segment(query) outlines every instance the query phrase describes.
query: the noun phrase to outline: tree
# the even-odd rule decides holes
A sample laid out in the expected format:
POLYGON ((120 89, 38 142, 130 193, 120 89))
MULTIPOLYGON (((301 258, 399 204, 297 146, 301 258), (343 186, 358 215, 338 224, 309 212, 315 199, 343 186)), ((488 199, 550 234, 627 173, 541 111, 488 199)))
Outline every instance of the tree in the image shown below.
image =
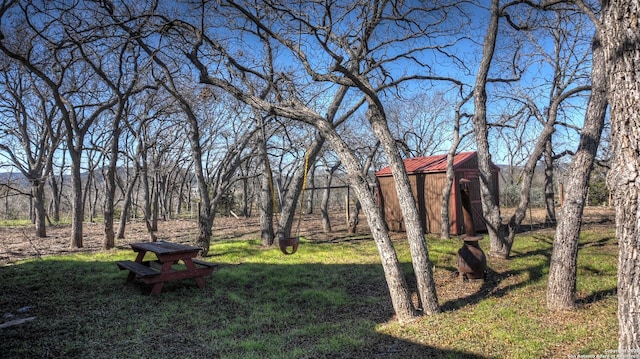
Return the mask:
POLYGON ((5 33, 0 34, 0 50, 7 56, 23 65, 47 87, 61 116, 66 132, 66 146, 72 162, 71 173, 73 192, 73 202, 71 247, 82 247, 82 226, 84 215, 81 169, 85 136, 95 121, 106 111, 110 109, 118 102, 109 92, 98 91, 106 86, 87 63, 83 62, 73 39, 69 38, 68 34, 83 26, 82 20, 92 19, 91 9, 83 13, 78 4, 55 7, 47 3, 33 2, 26 4, 17 4, 13 1, 2 8, 0 21, 13 16, 11 23, 4 26, 3 30, 12 29, 12 35, 20 34, 23 42, 11 44, 5 33))
POLYGON ((470 132, 460 133, 462 125, 461 120, 466 117, 471 117, 470 115, 462 112, 463 107, 471 98, 474 92, 470 92, 460 100, 456 106, 453 120, 454 124, 451 144, 447 153, 446 178, 442 193, 442 198, 440 214, 441 216, 441 228, 440 237, 447 240, 450 236, 450 217, 449 210, 451 193, 455 178, 454 167, 453 168, 455 155, 464 138, 471 133, 470 132))
POLYGON ((329 203, 332 181, 333 181, 334 173, 340 168, 341 164, 338 160, 332 164, 325 162, 324 166, 326 169, 326 180, 325 185, 326 187, 321 198, 320 210, 321 212, 321 220, 323 227, 324 233, 329 233, 332 231, 331 224, 329 216, 329 203))
POLYGON ((53 157, 61 139, 61 122, 56 108, 49 99, 49 93, 45 89, 40 89, 41 84, 37 78, 25 71, 24 67, 18 64, 6 64, 0 76, 0 83, 3 90, 0 95, 0 124, 4 130, 0 135, 0 153, 10 161, 23 175, 31 184, 30 196, 33 200, 35 215, 34 219, 36 236, 41 237, 46 237, 46 227, 45 190, 46 178, 51 174, 53 157))
MULTIPOLYGON (((245 67, 213 38, 197 29, 193 29, 196 36, 195 46, 190 52, 190 59, 201 75, 200 78, 203 83, 221 88, 257 109, 284 118, 290 118, 314 125, 331 146, 340 158, 349 174, 350 182, 363 204, 363 208, 368 217, 375 241, 378 246, 390 291, 394 308, 399 320, 404 321, 414 316, 405 280, 402 275, 396 255, 382 219, 382 215, 369 188, 367 179, 360 175, 361 166, 353 152, 336 131, 337 124, 343 123, 348 116, 359 107, 362 101, 357 101, 352 110, 346 109, 343 114, 334 121, 332 116, 337 112, 350 85, 340 85, 327 106, 329 115, 324 117, 304 103, 306 102, 297 97, 303 91, 296 91, 295 84, 285 77, 275 79, 255 73, 245 67), (225 58, 230 70, 243 72, 246 76, 254 76, 269 83, 276 95, 268 101, 245 91, 225 79, 220 74, 211 72, 203 60, 209 58, 214 58, 220 56, 225 58), (200 56, 207 53, 211 56, 200 56)), ((254 16, 243 6, 232 3, 237 12, 226 14, 227 18, 247 18, 263 31, 289 49, 294 51, 294 56, 306 62, 306 54, 296 51, 296 47, 288 47, 290 41, 272 32, 261 19, 254 16)))
MULTIPOLYGON (((487 111, 487 85, 491 63, 493 59, 496 46, 500 16, 499 0, 492 0, 491 5, 489 22, 482 50, 482 57, 476 78, 474 90, 474 108, 473 125, 477 148, 480 190, 483 214, 491 242, 501 244, 504 240, 504 234, 500 233, 502 222, 498 205, 495 194, 498 189, 494 187, 493 172, 491 166, 491 156, 489 151, 487 111)), ((495 248, 493 244, 491 251, 500 253, 501 248, 495 248)))
MULTIPOLYGON (((269 3, 256 7, 230 1, 210 9, 231 11, 223 18, 239 20, 245 30, 248 22, 257 28, 237 37, 242 38, 258 33, 267 34, 266 39, 278 44, 279 50, 288 52, 287 61, 276 61, 283 69, 275 73, 275 77, 261 71, 265 57, 253 61, 257 51, 248 54, 233 47, 210 31, 210 27, 203 29, 194 26, 194 46, 189 57, 199 72, 202 82, 224 89, 252 106, 268 113, 308 123, 316 127, 331 145, 352 178, 354 187, 368 216, 370 225, 375 227, 380 213, 374 201, 364 198, 371 195, 367 185, 360 180, 360 166, 352 160, 354 154, 335 131, 336 125, 311 107, 320 99, 326 99, 329 89, 346 87, 362 98, 354 109, 366 103, 366 117, 373 132, 379 139, 396 177, 405 215, 411 229, 408 233, 422 307, 425 313, 436 313, 438 307, 422 229, 395 140, 389 131, 383 98, 384 92, 410 80, 442 78, 432 74, 426 75, 412 73, 408 75, 387 73, 387 67, 394 63, 412 62, 422 65, 415 55, 421 52, 443 53, 452 43, 445 40, 437 46, 433 45, 437 36, 459 31, 460 21, 443 23, 444 10, 440 7, 433 8, 417 7, 386 2, 372 4, 358 3, 356 8, 345 8, 338 4, 330 3, 303 9, 278 3, 269 3), (247 93, 244 88, 234 84, 232 74, 238 74, 270 83, 275 95, 267 101, 247 93), (395 26, 399 23, 418 32, 403 32, 395 39, 387 36, 397 34, 382 29, 387 25, 395 26), (395 45, 406 46, 406 51, 390 58, 385 57, 384 52, 395 45), (312 90, 323 90, 323 96, 311 96, 312 90), (217 64, 225 63, 225 67, 209 65, 214 58, 217 64), (428 24, 418 20, 427 18, 435 21, 428 24), (334 19, 328 24, 322 24, 321 19, 334 19), (354 25, 352 19, 358 19, 362 24, 354 25), (308 54, 302 50, 316 50, 308 54), (309 12, 319 16, 308 17, 309 12)), ((386 230, 379 232, 375 231, 382 245, 381 256, 389 258, 391 248, 386 245, 386 230)), ((396 307, 398 315, 406 315, 406 305, 396 307)), ((399 284, 396 270, 388 280, 399 284)), ((328 109, 342 102, 326 101, 328 109)), ((399 285, 397 293, 402 293, 404 285, 399 285)), ((251 36, 251 41, 264 40, 251 36)), ((448 10, 457 11, 454 5, 448 10)))
POLYGON ((590 174, 593 167, 605 120, 607 106, 605 62, 602 45, 597 31, 592 42, 593 61, 592 72, 592 89, 578 149, 575 154, 565 184, 566 193, 554 239, 553 252, 551 257, 547 293, 547 305, 549 309, 558 310, 571 309, 575 307, 578 244, 582 221, 582 214, 586 202, 589 185, 590 174))
MULTIPOLYGON (((487 101, 486 87, 492 58, 496 47, 500 17, 505 17, 509 25, 519 31, 523 29, 534 30, 525 21, 531 21, 528 16, 523 19, 523 24, 516 24, 506 11, 515 3, 508 3, 501 7, 498 2, 492 2, 491 20, 485 40, 483 59, 477 80, 475 92, 475 100, 476 112, 474 118, 474 128, 478 145, 481 192, 484 212, 490 236, 490 255, 503 258, 508 258, 517 232, 529 206, 531 186, 537 164, 547 147, 563 109, 563 104, 590 87, 581 83, 583 77, 580 70, 586 55, 580 55, 579 47, 569 41, 568 48, 565 48, 567 37, 560 26, 553 22, 551 27, 554 41, 553 53, 549 54, 541 51, 550 64, 553 75, 549 85, 549 92, 542 110, 538 104, 540 100, 523 94, 510 100, 517 103, 514 118, 522 120, 524 124, 537 123, 541 129, 531 142, 532 144, 521 172, 519 196, 517 207, 507 224, 503 225, 496 199, 496 189, 487 180, 493 177, 489 166, 488 135, 486 107, 487 101), (572 53, 569 59, 563 54, 572 53)), ((512 65, 518 78, 519 65, 514 62, 512 65)), ((515 130, 522 130, 522 126, 513 126, 515 130)), ((533 8, 542 8, 535 4, 533 8)), ((532 7, 528 11, 535 11, 532 7)), ((518 146, 523 147, 520 141, 518 146)))
POLYGON ((616 210, 616 234, 619 244, 618 285, 619 354, 630 354, 632 350, 640 350, 640 283, 640 196, 640 161, 640 84, 638 80, 640 51, 640 33, 638 29, 638 15, 640 11, 640 4, 636 1, 613 0, 603 3, 601 21, 595 21, 603 46, 607 77, 607 96, 610 106, 611 138, 612 157, 608 180, 616 210))

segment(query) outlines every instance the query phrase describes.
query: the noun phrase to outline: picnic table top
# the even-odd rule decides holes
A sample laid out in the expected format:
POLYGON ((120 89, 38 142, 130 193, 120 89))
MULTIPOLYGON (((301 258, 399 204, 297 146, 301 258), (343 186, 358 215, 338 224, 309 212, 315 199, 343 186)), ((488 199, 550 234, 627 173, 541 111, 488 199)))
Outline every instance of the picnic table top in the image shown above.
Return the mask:
POLYGON ((195 252, 201 250, 201 248, 189 245, 182 244, 162 241, 156 242, 149 242, 131 243, 130 246, 136 251, 147 251, 152 252, 158 254, 173 254, 195 252))

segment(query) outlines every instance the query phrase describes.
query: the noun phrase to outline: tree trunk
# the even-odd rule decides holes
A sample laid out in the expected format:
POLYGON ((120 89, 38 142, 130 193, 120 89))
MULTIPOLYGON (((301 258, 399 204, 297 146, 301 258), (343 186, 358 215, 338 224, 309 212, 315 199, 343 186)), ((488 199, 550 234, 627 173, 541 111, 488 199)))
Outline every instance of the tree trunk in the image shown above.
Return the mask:
POLYGON ((388 127, 385 116, 381 109, 372 101, 367 112, 367 117, 372 126, 373 131, 381 145, 391 168, 399 203, 403 216, 412 259, 413 266, 416 278, 419 296, 424 313, 433 314, 440 312, 435 283, 424 236, 425 233, 415 199, 412 192, 408 176, 394 138, 388 127))
POLYGON ((554 162, 552 148, 552 140, 550 136, 547 142, 544 153, 545 167, 544 186, 546 214, 545 221, 546 225, 552 227, 556 225, 555 193, 554 188, 554 170, 553 166, 554 162))
POLYGON ((348 227, 348 234, 356 234, 357 232, 357 227, 359 223, 359 215, 361 211, 362 208, 360 200, 356 200, 355 205, 354 211, 350 214, 349 218, 348 227))
POLYGON ((124 200, 117 234, 117 238, 121 239, 125 238, 125 234, 126 224, 129 218, 129 212, 131 207, 133 190, 136 184, 138 176, 138 172, 136 168, 134 175, 129 179, 126 187, 126 191, 124 200))
POLYGON ((241 181, 242 183, 242 204, 241 215, 246 219, 249 215, 249 178, 246 176, 244 176, 241 181))
MULTIPOLYGON (((279 238, 290 238, 294 219, 296 213, 296 209, 301 193, 305 176, 305 171, 308 171, 308 168, 302 168, 295 174, 290 186, 285 195, 281 204, 281 217, 279 221, 278 228, 276 236, 279 238)), ((307 150, 306 154, 309 167, 314 163, 319 152, 324 144, 325 140, 322 136, 318 135, 314 140, 307 150)))
POLYGON ((592 74, 592 90, 588 105, 580 140, 579 148, 574 156, 566 182, 566 194, 554 240, 553 251, 551 258, 547 292, 547 307, 552 310, 567 310, 575 308, 578 245, 583 213, 589 186, 589 179, 599 144, 606 114, 607 103, 606 94, 606 76, 604 59, 601 44, 596 32, 592 42, 593 57, 592 74))
MULTIPOLYGON (((270 246, 274 244, 275 238, 273 227, 273 219, 275 196, 274 189, 274 184, 270 165, 267 153, 266 140, 264 133, 260 137, 260 142, 257 147, 259 152, 259 158, 261 158, 263 163, 263 173, 260 179, 260 189, 259 204, 261 235, 260 235, 263 246, 270 246)), ((263 121, 261 117, 259 121, 263 121)))
POLYGON ((450 217, 449 210, 452 187, 455 180, 455 174, 453 166, 456 152, 462 140, 466 135, 460 135, 460 124, 462 116, 461 112, 462 108, 469 100, 473 95, 472 91, 457 104, 455 113, 453 135, 452 143, 447 154, 447 164, 445 184, 442 192, 441 211, 441 224, 440 237, 443 239, 450 239, 450 217))
POLYGON ((103 249, 112 249, 115 245, 114 219, 115 219, 114 209, 115 197, 115 186, 116 188, 115 180, 116 160, 111 157, 108 169, 107 170, 105 182, 106 189, 105 191, 104 210, 103 214, 104 218, 104 228, 103 249))
MULTIPOLYGON (((152 189, 152 212, 151 210, 152 216, 151 227, 153 232, 158 232, 158 227, 159 211, 160 207, 159 203, 160 191, 159 175, 157 174, 157 170, 155 170, 156 174, 154 175, 152 189)), ((158 167, 153 168, 157 169, 158 167)))
POLYGON ((58 223, 60 222, 60 197, 61 195, 57 180, 56 181, 56 176, 52 173, 51 177, 49 182, 52 193, 52 206, 51 215, 53 222, 58 223))
POLYGON ((45 209, 44 186, 44 182, 40 180, 32 180, 32 195, 34 206, 35 218, 35 228, 36 236, 40 238, 46 237, 46 213, 45 209))
POLYGON ((70 246, 73 248, 83 248, 83 226, 84 214, 83 197, 81 171, 81 155, 79 151, 71 150, 70 148, 69 152, 72 159, 71 171, 72 175, 72 189, 73 193, 72 198, 72 225, 71 242, 70 246))
POLYGON ((331 190, 331 186, 334 172, 340 167, 341 163, 339 162, 332 166, 329 171, 327 175, 326 188, 323 194, 320 207, 323 230, 325 233, 329 233, 332 231, 330 219, 329 214, 329 203, 331 190))
POLYGON ((305 213, 309 215, 313 213, 315 190, 314 191, 315 185, 315 176, 316 166, 311 166, 311 167, 308 174, 308 179, 307 188, 311 188, 310 189, 306 198, 306 206, 305 213))
POLYGON ((509 257, 510 247, 505 241, 505 237, 502 230, 500 211, 495 195, 498 189, 494 187, 494 174, 491 167, 491 157, 489 151, 487 115, 487 98, 486 87, 488 75, 495 50, 499 20, 499 0, 491 0, 491 15, 483 47, 483 54, 476 79, 474 94, 474 104, 475 110, 473 118, 473 124, 477 147, 480 189, 483 213, 490 240, 490 248, 489 255, 504 258, 509 257))
MULTIPOLYGON (((119 149, 119 144, 121 131, 120 126, 120 116, 118 115, 113 119, 113 123, 111 129, 112 139, 111 137, 109 152, 109 163, 106 171, 105 182, 104 214, 104 231, 103 248, 107 250, 115 247, 115 234, 114 230, 115 210, 116 177, 119 149)), ((122 105, 121 103, 117 114, 122 114, 122 105)))
POLYGON ((450 225, 449 216, 450 218, 449 210, 451 193, 455 175, 453 165, 455 154, 460 141, 454 141, 454 143, 447 154, 447 164, 445 184, 442 192, 441 211, 441 224, 440 237, 443 239, 450 239, 450 225))
POLYGON ((618 286, 619 354, 628 355, 640 350, 640 190, 640 61, 640 35, 638 19, 640 12, 640 3, 636 1, 611 0, 604 2, 602 16, 604 32, 601 37, 605 51, 606 66, 611 123, 611 168, 608 175, 608 184, 613 196, 616 213, 616 234, 619 243, 618 286))
POLYGON ((148 233, 152 242, 155 242, 157 239, 153 229, 151 208, 152 204, 151 193, 152 189, 150 188, 149 177, 148 173, 149 169, 147 162, 147 153, 145 149, 141 152, 142 158, 141 179, 143 190, 143 202, 144 219, 147 230, 148 233))
POLYGON ((333 126, 323 121, 318 121, 316 125, 338 156, 343 164, 347 173, 349 182, 362 204, 363 212, 367 218, 371 233, 379 252, 393 307, 399 322, 403 323, 413 319, 416 315, 412 305, 409 290, 385 223, 384 223, 382 211, 377 204, 372 193, 369 188, 367 177, 361 174, 361 166, 349 148, 335 131, 333 126))
POLYGON ((329 174, 327 177, 326 189, 323 191, 323 195, 321 199, 320 209, 321 215, 321 220, 324 233, 331 233, 332 229, 331 227, 331 223, 329 215, 329 201, 331 189, 330 188, 332 180, 332 174, 329 174))

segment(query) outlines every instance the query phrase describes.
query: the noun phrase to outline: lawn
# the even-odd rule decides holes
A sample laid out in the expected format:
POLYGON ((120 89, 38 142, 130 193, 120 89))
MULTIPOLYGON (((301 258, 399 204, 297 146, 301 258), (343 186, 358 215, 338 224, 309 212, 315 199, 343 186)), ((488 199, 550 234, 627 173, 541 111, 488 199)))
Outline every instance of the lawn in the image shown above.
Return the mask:
MULTIPOLYGON (((0 329, 0 351, 2 358, 175 358, 544 358, 561 358, 581 354, 604 354, 617 347, 616 288, 617 243, 612 229, 593 229, 583 233, 579 262, 579 308, 571 312, 548 312, 545 306, 545 293, 553 231, 540 231, 522 234, 516 240, 511 261, 490 259, 485 280, 463 282, 455 275, 455 255, 461 241, 427 238, 435 272, 443 313, 419 318, 409 324, 400 324, 395 320, 375 245, 371 239, 347 238, 334 242, 303 241, 296 255, 286 256, 274 248, 263 249, 256 240, 219 240, 211 245, 212 256, 204 259, 220 264, 202 291, 190 280, 168 283, 160 295, 149 296, 149 289, 138 283, 125 283, 126 273, 115 266, 115 260, 133 259, 133 251, 122 249, 85 254, 80 253, 50 256, 4 265, 0 270, 0 323, 23 318, 36 318, 23 324, 0 329)), ((411 286, 411 267, 407 242, 397 241, 396 246, 411 286)), ((480 242, 486 251, 487 239, 480 242)))

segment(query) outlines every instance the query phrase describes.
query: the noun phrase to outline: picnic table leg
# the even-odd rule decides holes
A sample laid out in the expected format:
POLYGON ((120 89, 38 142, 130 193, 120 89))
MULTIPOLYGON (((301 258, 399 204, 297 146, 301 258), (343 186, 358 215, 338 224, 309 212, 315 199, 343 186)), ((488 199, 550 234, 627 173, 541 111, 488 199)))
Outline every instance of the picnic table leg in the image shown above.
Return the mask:
MULTIPOLYGON (((171 272, 171 270, 173 263, 172 261, 167 261, 169 262, 164 262, 162 265, 160 277, 171 272)), ((165 282, 164 281, 160 281, 160 282, 155 283, 152 289, 151 293, 154 294, 159 294, 162 290, 165 282)))
MULTIPOLYGON (((195 265, 192 261, 191 259, 186 259, 184 260, 183 260, 188 270, 190 270, 194 271, 197 269, 195 265)), ((196 282, 199 288, 201 288, 201 289, 205 287, 205 282, 203 278, 204 277, 198 276, 193 278, 196 282)))
POLYGON ((152 289, 151 294, 160 294, 163 288, 164 284, 164 282, 157 282, 159 283, 155 283, 152 289))
MULTIPOLYGON (((142 263, 143 260, 146 253, 146 251, 139 251, 135 260, 135 262, 142 263)), ((126 280, 127 282, 131 282, 135 279, 136 273, 130 270, 126 280)))

